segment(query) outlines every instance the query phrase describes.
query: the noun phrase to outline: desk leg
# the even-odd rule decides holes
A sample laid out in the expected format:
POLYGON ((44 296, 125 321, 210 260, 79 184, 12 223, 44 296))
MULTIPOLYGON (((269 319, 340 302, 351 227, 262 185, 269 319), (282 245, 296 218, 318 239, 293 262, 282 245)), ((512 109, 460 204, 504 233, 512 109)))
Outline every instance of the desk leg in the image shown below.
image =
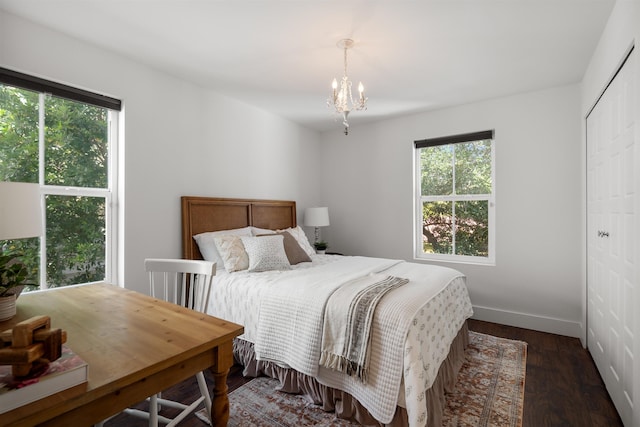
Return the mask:
POLYGON ((211 368, 214 377, 215 383, 213 391, 212 406, 212 423, 214 427, 226 427, 229 419, 229 402, 228 395, 227 378, 230 368, 233 364, 233 343, 230 341, 220 345, 217 349, 216 365, 211 368))

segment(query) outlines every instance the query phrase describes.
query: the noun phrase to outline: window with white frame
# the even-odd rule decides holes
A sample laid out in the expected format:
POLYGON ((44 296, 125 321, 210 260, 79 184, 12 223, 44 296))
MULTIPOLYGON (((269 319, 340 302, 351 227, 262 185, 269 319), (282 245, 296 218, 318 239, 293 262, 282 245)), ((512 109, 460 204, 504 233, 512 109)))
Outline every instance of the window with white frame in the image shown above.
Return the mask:
POLYGON ((44 234, 39 238, 0 241, 1 253, 18 255, 29 271, 32 279, 40 289, 112 279, 116 259, 117 193, 117 155, 118 119, 122 104, 119 100, 0 67, 0 181, 39 183, 44 207, 43 218, 44 234))
POLYGON ((419 259, 490 264, 495 263, 495 223, 495 173, 494 133, 493 130, 415 141, 415 179, 416 185, 415 216, 415 257, 419 259))

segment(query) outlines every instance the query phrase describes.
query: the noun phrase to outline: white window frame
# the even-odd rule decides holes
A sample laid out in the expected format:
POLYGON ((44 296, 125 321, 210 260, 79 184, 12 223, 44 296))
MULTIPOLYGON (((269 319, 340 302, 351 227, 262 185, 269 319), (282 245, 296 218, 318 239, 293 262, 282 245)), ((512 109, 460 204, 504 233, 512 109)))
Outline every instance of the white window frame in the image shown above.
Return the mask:
MULTIPOLYGON (((492 190, 491 194, 456 195, 456 194, 441 196, 422 196, 421 191, 421 167, 420 148, 414 146, 413 150, 414 164, 414 243, 414 260, 487 265, 495 265, 496 260, 495 233, 496 235, 495 206, 496 187, 495 172, 495 150, 496 140, 494 134, 491 145, 491 172, 492 190), (455 201, 484 201, 488 202, 488 257, 462 255, 426 253, 423 250, 423 236, 422 232, 423 216, 423 203, 436 201, 453 202, 455 213, 455 201)), ((454 167, 454 181, 455 179, 455 165, 454 167)), ((455 233, 452 238, 455 239, 455 233)))
MULTIPOLYGON (((39 92, 39 181, 42 206, 46 206, 46 195, 77 197, 96 197, 105 199, 105 276, 104 281, 109 282, 116 276, 117 254, 117 224, 117 196, 118 192, 117 177, 118 158, 117 154, 118 140, 118 111, 108 110, 108 170, 107 187, 103 188, 45 185, 45 178, 45 112, 44 103, 47 95, 39 92)), ((42 215, 43 233, 40 238, 39 289, 45 289, 49 288, 47 280, 46 209, 43 209, 42 215)))

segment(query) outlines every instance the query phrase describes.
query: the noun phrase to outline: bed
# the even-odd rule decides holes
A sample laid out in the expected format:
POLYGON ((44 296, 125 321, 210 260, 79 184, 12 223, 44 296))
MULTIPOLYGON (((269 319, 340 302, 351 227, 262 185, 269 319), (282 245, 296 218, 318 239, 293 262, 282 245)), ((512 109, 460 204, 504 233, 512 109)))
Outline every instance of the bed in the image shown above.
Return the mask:
POLYGON ((280 379, 282 391, 306 394, 328 411, 334 411, 338 417, 356 421, 363 425, 406 426, 441 426, 445 393, 452 390, 468 343, 467 319, 473 314, 464 276, 454 269, 395 260, 354 256, 316 255, 296 220, 296 204, 292 201, 220 198, 185 196, 181 198, 183 258, 188 259, 211 259, 219 263, 207 313, 245 326, 245 333, 234 341, 234 358, 244 366, 244 376, 265 375, 280 379), (396 284, 380 297, 366 329, 370 335, 362 368, 351 369, 332 364, 328 347, 332 330, 327 324, 337 294, 366 282, 382 283, 394 279, 396 284), (290 262, 282 261, 284 252, 290 262))

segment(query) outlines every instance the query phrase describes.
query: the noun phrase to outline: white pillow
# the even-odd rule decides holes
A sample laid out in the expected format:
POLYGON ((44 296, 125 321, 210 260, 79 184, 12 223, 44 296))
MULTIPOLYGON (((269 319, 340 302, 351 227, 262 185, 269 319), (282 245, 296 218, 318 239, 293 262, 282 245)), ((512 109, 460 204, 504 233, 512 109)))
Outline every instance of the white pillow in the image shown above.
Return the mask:
POLYGON ((316 251, 310 243, 304 231, 299 225, 294 228, 290 228, 283 230, 278 230, 278 232, 285 231, 289 232, 293 236, 304 251, 310 256, 315 255, 316 251))
POLYGON ((273 236, 249 237, 241 236, 242 242, 249 259, 249 266, 248 270, 257 272, 261 271, 278 270, 287 270, 291 268, 284 248, 283 235, 275 235, 273 236))
POLYGON ((216 247, 223 261, 225 269, 229 272, 233 272, 248 269, 249 265, 249 260, 243 244, 239 236, 231 235, 223 235, 225 236, 215 237, 214 239, 216 247))
POLYGON ((215 232, 208 232, 199 234, 193 236, 204 259, 208 261, 212 261, 217 263, 217 268, 224 268, 224 262, 215 244, 215 238, 226 235, 247 236, 251 236, 251 227, 248 226, 243 228, 217 231, 215 232))
POLYGON ((275 232, 274 230, 261 228, 251 226, 252 234, 254 236, 269 234, 274 234, 275 232))

